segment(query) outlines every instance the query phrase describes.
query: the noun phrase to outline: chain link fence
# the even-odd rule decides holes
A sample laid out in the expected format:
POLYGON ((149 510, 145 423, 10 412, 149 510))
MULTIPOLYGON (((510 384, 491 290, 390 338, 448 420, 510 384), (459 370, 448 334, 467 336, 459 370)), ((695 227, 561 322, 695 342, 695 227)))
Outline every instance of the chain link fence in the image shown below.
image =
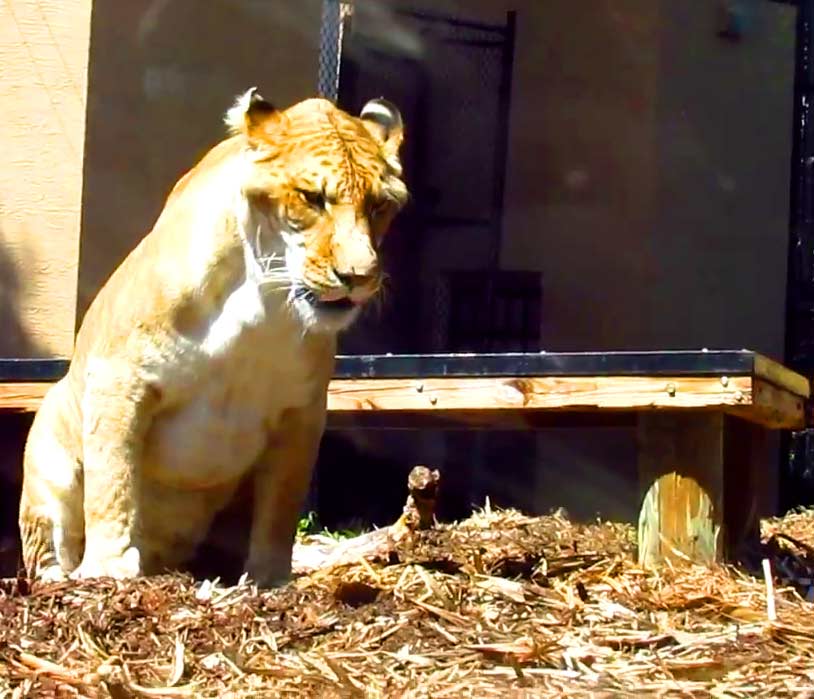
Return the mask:
POLYGON ((342 48, 345 30, 349 23, 353 10, 353 3, 345 0, 323 0, 320 34, 320 42, 318 72, 317 91, 319 95, 336 102, 338 98, 342 48))

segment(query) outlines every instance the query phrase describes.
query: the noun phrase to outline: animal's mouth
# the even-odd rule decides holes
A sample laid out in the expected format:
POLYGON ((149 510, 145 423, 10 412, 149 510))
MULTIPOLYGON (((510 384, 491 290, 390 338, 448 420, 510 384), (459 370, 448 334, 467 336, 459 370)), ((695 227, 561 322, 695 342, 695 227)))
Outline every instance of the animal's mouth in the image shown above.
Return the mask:
POLYGON ((341 311, 348 311, 358 306, 348 297, 344 297, 339 299, 330 301, 318 300, 312 304, 320 310, 341 311))
POLYGON ((296 298, 306 301, 314 308, 319 311, 336 312, 346 312, 356 308, 358 304, 356 303, 347 295, 335 298, 327 299, 320 298, 317 293, 304 287, 298 287, 294 294, 296 298))

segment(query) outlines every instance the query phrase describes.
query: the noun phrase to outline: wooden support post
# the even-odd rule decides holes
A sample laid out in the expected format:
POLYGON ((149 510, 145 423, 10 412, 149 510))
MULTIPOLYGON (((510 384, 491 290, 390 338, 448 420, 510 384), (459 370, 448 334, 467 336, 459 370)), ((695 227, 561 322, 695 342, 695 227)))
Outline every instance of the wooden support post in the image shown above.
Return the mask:
POLYGON ((778 469, 771 467, 767 448, 769 432, 765 427, 733 416, 724 416, 724 478, 725 554, 736 557, 751 545, 759 541, 760 533, 760 518, 774 514, 778 496, 778 469))
POLYGON ((674 560, 687 557, 695 562, 711 564, 722 555, 723 501, 723 415, 719 413, 666 413, 641 413, 638 425, 638 464, 640 483, 643 494, 639 520, 639 560, 642 565, 653 566, 665 560, 674 560))
POLYGON ((655 566, 665 561, 691 560, 696 563, 708 564, 728 558, 744 544, 759 534, 759 515, 765 514, 770 487, 761 467, 764 430, 745 421, 716 412, 693 413, 657 412, 640 414, 638 422, 638 465, 642 497, 639 521, 639 562, 645 566, 655 566))

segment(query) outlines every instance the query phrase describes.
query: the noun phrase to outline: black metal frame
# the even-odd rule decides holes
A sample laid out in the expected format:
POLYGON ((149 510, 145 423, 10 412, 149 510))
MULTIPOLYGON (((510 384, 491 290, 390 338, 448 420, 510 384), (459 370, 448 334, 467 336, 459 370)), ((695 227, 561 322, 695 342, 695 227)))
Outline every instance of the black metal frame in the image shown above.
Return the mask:
POLYGON ((598 376, 735 376, 752 374, 758 354, 748 350, 730 350, 714 351, 701 350, 697 351, 607 352, 548 352, 526 353, 338 356, 334 376, 338 378, 383 378, 390 379, 407 378, 465 377, 598 376))
POLYGON ((814 134, 810 133, 811 127, 811 101, 814 97, 814 65, 812 61, 814 23, 814 0, 801 0, 796 3, 798 10, 796 40, 792 148, 789 209, 790 213, 787 273, 785 362, 796 370, 810 374, 814 372, 814 338, 812 321, 814 317, 814 134))
POLYGON ((65 359, 35 359, 1 358, 0 363, 0 382, 10 383, 15 382, 53 382, 62 378, 68 370, 69 360, 65 359))
POLYGON ((509 141, 508 132, 512 84, 517 15, 516 11, 507 11, 505 24, 496 24, 462 20, 430 12, 401 9, 398 14, 430 22, 438 26, 447 26, 474 30, 492 34, 497 38, 485 40, 459 39, 448 37, 443 39, 445 43, 457 43, 466 45, 504 49, 501 66, 501 75, 498 99, 498 115, 496 127, 497 136, 495 145, 494 162, 495 175, 492 202, 492 215, 489 219, 445 216, 428 216, 424 223, 431 226, 460 227, 482 226, 491 230, 489 261, 490 268, 497 269, 502 238, 502 216, 505 186, 505 172, 509 141))
MULTIPOLYGON (((366 378, 398 378, 540 376, 737 376, 752 374, 759 354, 748 350, 678 350, 680 351, 618 352, 544 352, 534 353, 379 355, 341 355, 337 357, 334 377, 341 379, 366 378)), ((55 359, 0 359, 0 382, 50 382, 62 378, 67 370, 68 361, 55 359)))
MULTIPOLYGON (((785 4, 797 5, 793 119, 792 128, 793 136, 790 181, 789 226, 786 301, 785 364, 808 377, 814 375, 814 141, 812 105, 814 92, 814 0, 785 0, 785 4)), ((782 510, 814 502, 814 425, 810 400, 807 405, 807 428, 783 434, 781 447, 780 502, 782 510)))
POLYGON ((497 141, 495 145, 494 162, 493 166, 495 174, 493 194, 492 221, 492 248, 490 254, 490 267, 494 270, 498 269, 503 235, 503 216, 505 188, 505 176, 509 141, 509 119, 511 100, 517 13, 509 10, 502 38, 505 53, 503 57, 498 103, 497 141))

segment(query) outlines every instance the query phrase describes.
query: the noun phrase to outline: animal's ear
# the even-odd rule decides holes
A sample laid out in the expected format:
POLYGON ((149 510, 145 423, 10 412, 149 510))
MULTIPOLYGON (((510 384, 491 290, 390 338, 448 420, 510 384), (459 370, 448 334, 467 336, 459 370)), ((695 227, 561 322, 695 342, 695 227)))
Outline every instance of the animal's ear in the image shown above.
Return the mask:
POLYGON ((239 97, 231 108, 227 112, 224 120, 232 134, 243 133, 251 140, 268 133, 269 128, 278 122, 281 117, 281 112, 261 96, 256 87, 252 87, 239 97))
POLYGON ((383 98, 369 100, 360 111, 360 118, 368 131, 375 139, 381 143, 388 158, 392 157, 397 159, 399 149, 403 139, 404 127, 400 111, 394 104, 383 98))

